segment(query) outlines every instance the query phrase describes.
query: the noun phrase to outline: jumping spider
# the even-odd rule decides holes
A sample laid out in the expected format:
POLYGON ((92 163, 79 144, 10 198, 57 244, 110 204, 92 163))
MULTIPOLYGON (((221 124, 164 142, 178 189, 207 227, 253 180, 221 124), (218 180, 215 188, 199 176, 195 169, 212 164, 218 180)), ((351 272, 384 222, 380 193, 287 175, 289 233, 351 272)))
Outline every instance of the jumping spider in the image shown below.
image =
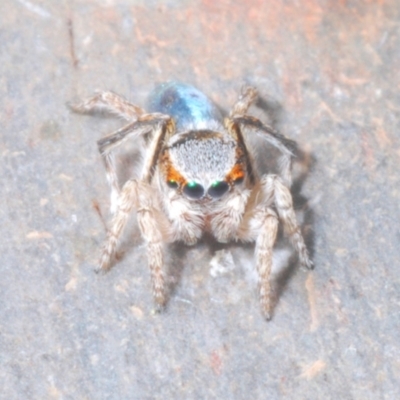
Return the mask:
POLYGON ((192 246, 206 233, 210 233, 218 242, 255 242, 255 261, 259 279, 259 293, 262 312, 267 320, 271 315, 271 298, 270 278, 273 249, 278 229, 278 221, 282 222, 285 233, 298 253, 300 264, 310 269, 312 265, 294 212, 290 190, 291 182, 291 161, 296 144, 247 114, 248 109, 257 99, 257 91, 251 87, 246 88, 233 107, 228 118, 223 119, 220 110, 201 92, 191 86, 174 82, 161 84, 152 94, 149 103, 149 113, 111 92, 102 92, 89 99, 71 107, 75 112, 88 113, 99 109, 123 118, 130 123, 98 141, 98 147, 104 161, 108 181, 111 187, 111 209, 113 216, 111 227, 101 255, 99 270, 108 271, 117 245, 132 210, 136 210, 139 228, 146 245, 148 261, 151 273, 154 299, 157 306, 161 309, 167 301, 164 271, 164 244, 179 241, 192 246), (133 139, 141 156, 141 173, 126 182, 121 189, 116 172, 113 150, 129 138, 133 139), (254 153, 266 143, 279 150, 279 174, 274 174, 258 171, 254 153))

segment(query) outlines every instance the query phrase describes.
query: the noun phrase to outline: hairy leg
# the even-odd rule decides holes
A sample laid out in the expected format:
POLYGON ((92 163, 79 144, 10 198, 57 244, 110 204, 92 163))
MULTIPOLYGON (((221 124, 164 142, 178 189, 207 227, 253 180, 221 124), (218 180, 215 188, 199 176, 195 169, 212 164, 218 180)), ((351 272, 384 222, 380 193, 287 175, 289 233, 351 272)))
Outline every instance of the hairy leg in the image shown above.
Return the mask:
POLYGON ((142 178, 148 181, 153 171, 155 163, 155 159, 158 155, 157 150, 169 125, 169 118, 158 114, 146 114, 146 119, 132 122, 101 139, 97 142, 99 151, 102 157, 106 172, 107 179, 111 189, 111 199, 110 203, 111 213, 115 213, 117 199, 120 192, 120 187, 115 164, 115 158, 112 150, 125 142, 128 138, 134 140, 153 130, 155 132, 148 152, 149 156, 144 166, 144 172, 142 178))
POLYGON ((148 263, 151 272, 154 298, 158 309, 162 308, 166 301, 163 268, 163 243, 169 240, 170 228, 167 220, 160 210, 157 196, 150 184, 165 135, 173 133, 174 127, 173 123, 169 123, 169 118, 158 114, 149 114, 144 121, 137 121, 99 141, 99 147, 102 151, 103 159, 107 161, 106 166, 111 180, 115 179, 113 184, 117 184, 117 176, 110 157, 112 147, 118 145, 129 135, 139 135, 139 132, 149 131, 150 127, 154 131, 149 146, 142 171, 141 180, 128 180, 122 189, 121 193, 117 193, 116 210, 100 262, 100 270, 105 271, 109 269, 118 241, 122 234, 133 208, 137 210, 138 223, 142 236, 146 243, 148 263))
POLYGON ((273 178, 274 194, 274 201, 279 217, 283 224, 284 230, 286 234, 289 238, 293 246, 299 254, 299 260, 301 265, 309 269, 313 269, 313 264, 309 257, 307 249, 299 226, 296 217, 293 207, 292 197, 290 191, 277 176, 273 178))
POLYGON ((245 241, 255 241, 255 257, 256 265, 259 281, 258 281, 260 305, 262 313, 268 321, 271 317, 272 305, 271 298, 271 274, 273 249, 276 239, 278 228, 278 218, 276 214, 271 208, 267 207, 268 200, 265 204, 260 204, 254 208, 250 208, 244 216, 242 223, 238 231, 238 239, 245 241))
POLYGON ((97 142, 99 151, 102 157, 106 172, 107 179, 111 189, 110 209, 112 214, 116 213, 117 201, 120 191, 120 187, 115 164, 115 158, 111 151, 115 148, 119 146, 129 137, 134 138, 146 134, 153 130, 156 126, 161 124, 165 121, 169 120, 169 117, 157 113, 151 114, 146 114, 144 110, 130 103, 122 97, 111 92, 104 91, 96 94, 96 95, 79 103, 75 104, 70 103, 69 106, 72 110, 78 113, 89 113, 101 110, 128 120, 130 123, 114 132, 101 139, 97 142))
POLYGON ((163 270, 163 244, 168 233, 168 223, 159 210, 156 197, 154 198, 153 190, 147 183, 134 180, 129 180, 124 186, 118 199, 118 207, 111 224, 107 239, 103 247, 99 265, 98 271, 103 272, 107 272, 110 268, 111 264, 116 248, 128 221, 133 208, 137 209, 138 224, 143 238, 146 244, 148 262, 151 274, 154 299, 158 308, 162 308, 165 304, 166 300, 165 289, 165 282, 163 270))
POLYGON ((80 103, 75 104, 71 103, 68 104, 71 109, 75 112, 84 114, 99 111, 103 111, 130 121, 137 120, 140 115, 144 114, 144 110, 128 102, 127 100, 120 96, 111 92, 105 91, 98 93, 92 97, 85 100, 80 103))
POLYGON ((130 213, 134 207, 137 207, 138 191, 138 185, 137 181, 131 180, 125 184, 121 193, 118 198, 118 202, 116 211, 111 223, 111 227, 108 232, 107 239, 103 247, 98 269, 99 272, 106 272, 110 269, 112 260, 119 240, 128 221, 130 213))
POLYGON ((256 265, 260 281, 260 299, 262 311, 268 320, 271 315, 271 301, 270 276, 272 261, 272 251, 276 238, 278 226, 278 218, 282 222, 285 232, 288 236, 293 246, 299 255, 299 260, 301 265, 311 269, 313 265, 309 257, 299 226, 298 226, 293 206, 290 190, 283 184, 281 179, 275 175, 266 175, 258 184, 254 190, 247 204, 245 213, 240 226, 237 232, 237 239, 243 241, 256 241, 256 246, 255 251, 256 265), (275 206, 276 212, 272 210, 271 206, 275 206))
MULTIPOLYGON (((278 160, 278 166, 280 174, 286 185, 290 188, 292 181, 291 172, 292 162, 292 158, 297 146, 296 142, 292 141, 281 134, 275 131, 270 127, 264 124, 256 118, 245 115, 232 118, 233 123, 238 125, 241 127, 249 129, 257 134, 259 134, 261 138, 265 140, 280 151, 281 155, 278 160)), ((245 131, 247 135, 250 133, 245 131)))
POLYGON ((139 136, 142 132, 137 127, 137 122, 132 122, 124 127, 101 139, 97 142, 99 151, 101 155, 104 164, 107 180, 110 186, 111 191, 110 198, 110 209, 112 214, 116 213, 118 197, 120 193, 120 186, 118 178, 117 171, 115 164, 115 158, 114 154, 111 150, 115 147, 121 144, 130 136, 139 136))
POLYGON ((232 109, 230 113, 230 117, 232 118, 245 115, 247 112, 249 108, 256 100, 258 96, 257 91, 255 88, 251 87, 245 87, 242 91, 242 93, 237 101, 232 108, 232 109))
POLYGON ((276 239, 278 227, 278 219, 273 211, 267 209, 263 217, 262 225, 256 243, 255 250, 256 266, 259 278, 259 290, 260 304, 263 314, 268 321, 271 317, 271 283, 270 279, 272 264, 273 248, 276 239))
POLYGON ((234 105, 230 113, 231 122, 238 124, 246 128, 250 128, 263 133, 263 136, 270 144, 279 149, 282 154, 278 161, 279 170, 285 182, 288 186, 291 186, 291 164, 293 153, 297 147, 296 143, 275 131, 270 127, 264 124, 256 118, 247 115, 247 112, 250 106, 256 102, 258 95, 257 90, 252 87, 247 87, 234 105))
POLYGON ((250 193, 250 191, 245 189, 240 191, 233 197, 226 200, 218 206, 216 208, 211 217, 210 224, 212 233, 219 243, 226 243, 235 239, 240 228, 243 216, 245 212, 250 193))
POLYGON ((158 207, 154 203, 156 199, 154 198, 150 187, 146 185, 142 184, 142 189, 140 192, 140 198, 138 208, 138 223, 142 236, 145 240, 147 251, 148 266, 150 268, 154 300, 159 311, 165 306, 166 300, 164 270, 163 272, 164 256, 163 248, 168 231, 166 218, 158 211, 158 207))

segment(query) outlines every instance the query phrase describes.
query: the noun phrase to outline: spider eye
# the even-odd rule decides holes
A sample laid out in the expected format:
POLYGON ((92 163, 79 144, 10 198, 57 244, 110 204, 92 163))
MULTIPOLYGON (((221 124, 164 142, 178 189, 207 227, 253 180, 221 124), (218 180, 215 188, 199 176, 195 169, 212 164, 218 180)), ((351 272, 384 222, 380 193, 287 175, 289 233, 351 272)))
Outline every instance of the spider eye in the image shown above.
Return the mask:
POLYGON ((168 180, 167 183, 168 187, 173 188, 171 189, 176 189, 178 187, 178 183, 174 180, 168 180))
POLYGON ((219 198, 223 196, 228 190, 229 189, 229 185, 224 181, 217 181, 213 183, 212 183, 208 190, 208 195, 213 198, 219 198))
POLYGON ((204 194, 204 190, 203 186, 197 183, 192 181, 193 182, 189 182, 184 186, 183 191, 183 193, 188 197, 194 199, 200 199, 204 194))
POLYGON ((238 184, 242 183, 244 181, 244 177, 242 177, 244 176, 240 177, 234 180, 233 182, 235 185, 238 184))

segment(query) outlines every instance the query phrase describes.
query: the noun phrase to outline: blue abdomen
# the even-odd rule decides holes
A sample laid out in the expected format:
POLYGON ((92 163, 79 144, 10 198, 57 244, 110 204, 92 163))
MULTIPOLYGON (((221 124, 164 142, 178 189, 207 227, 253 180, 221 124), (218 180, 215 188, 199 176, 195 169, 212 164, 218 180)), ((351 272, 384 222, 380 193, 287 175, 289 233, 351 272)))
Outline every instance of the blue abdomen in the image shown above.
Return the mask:
POLYGON ((150 112, 158 112, 170 115, 175 121, 178 132, 190 129, 206 129, 211 126, 215 125, 214 121, 220 123, 222 120, 222 116, 218 108, 201 92, 192 86, 176 82, 169 82, 159 85, 150 95, 148 108, 150 112))

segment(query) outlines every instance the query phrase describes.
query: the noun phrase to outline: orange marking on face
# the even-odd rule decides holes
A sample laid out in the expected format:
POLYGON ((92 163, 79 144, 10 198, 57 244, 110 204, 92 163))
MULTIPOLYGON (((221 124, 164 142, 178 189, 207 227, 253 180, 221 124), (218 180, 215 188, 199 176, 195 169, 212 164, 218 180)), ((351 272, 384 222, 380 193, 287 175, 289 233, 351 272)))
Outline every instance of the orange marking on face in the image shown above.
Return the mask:
POLYGON ((173 181, 179 184, 180 186, 185 184, 186 180, 183 177, 172 165, 168 165, 167 168, 167 173, 166 175, 167 181, 173 181))
POLYGON ((167 182, 171 181, 176 182, 179 186, 183 186, 186 182, 186 180, 174 167, 171 162, 168 152, 165 152, 163 155, 160 165, 161 165, 163 170, 164 170, 164 175, 167 182))
POLYGON ((242 164, 241 163, 237 163, 228 174, 226 178, 227 182, 232 183, 237 180, 240 179, 244 178, 245 174, 245 172, 242 164))

